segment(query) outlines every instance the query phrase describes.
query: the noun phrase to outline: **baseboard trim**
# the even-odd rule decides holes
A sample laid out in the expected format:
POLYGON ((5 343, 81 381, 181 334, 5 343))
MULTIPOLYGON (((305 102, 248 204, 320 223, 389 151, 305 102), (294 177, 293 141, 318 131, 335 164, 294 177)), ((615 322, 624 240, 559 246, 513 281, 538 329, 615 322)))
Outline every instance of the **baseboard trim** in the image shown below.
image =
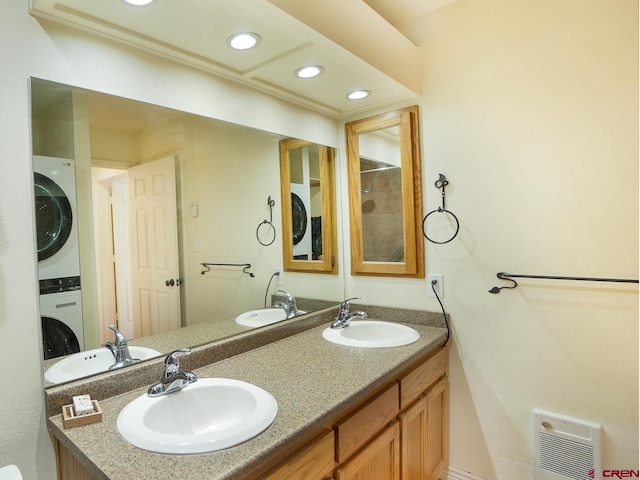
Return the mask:
POLYGON ((482 477, 480 477, 471 473, 455 467, 450 466, 440 475, 440 480, 487 480, 482 477))

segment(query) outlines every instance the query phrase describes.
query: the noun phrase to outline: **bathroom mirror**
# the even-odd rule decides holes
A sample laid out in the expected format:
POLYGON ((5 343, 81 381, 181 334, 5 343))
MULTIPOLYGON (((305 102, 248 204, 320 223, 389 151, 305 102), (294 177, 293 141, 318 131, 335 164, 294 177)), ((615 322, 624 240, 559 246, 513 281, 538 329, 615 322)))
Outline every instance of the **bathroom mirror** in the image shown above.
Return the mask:
POLYGON ((335 209, 334 148, 295 139, 280 140, 280 170, 284 271, 295 271, 336 274, 338 270, 335 209))
MULTIPOLYGON (((72 212, 77 233, 77 266, 71 266, 72 272, 49 272, 46 279, 78 277, 78 283, 69 285, 72 294, 81 295, 81 302, 63 300, 64 309, 77 304, 71 317, 63 322, 81 330, 82 350, 96 348, 114 339, 108 325, 117 321, 120 328, 132 310, 130 294, 126 292, 127 277, 114 283, 114 260, 125 263, 135 256, 118 257, 117 244, 130 244, 130 233, 124 227, 132 222, 116 220, 124 192, 132 188, 125 178, 133 168, 167 160, 174 172, 176 220, 172 226, 177 240, 178 265, 161 278, 160 287, 165 292, 178 292, 178 325, 157 330, 132 329, 126 336, 133 339, 128 343, 156 349, 162 353, 181 347, 199 345, 248 331, 248 327, 237 324, 234 317, 244 312, 262 308, 280 288, 296 296, 300 310, 310 311, 338 303, 344 298, 344 283, 341 277, 323 280, 292 271, 281 275, 276 283, 271 276, 283 267, 280 206, 271 207, 266 199, 280 199, 279 148, 283 135, 98 92, 33 78, 31 82, 33 155, 48 163, 54 158, 75 160, 75 201, 72 212), (278 230, 274 243, 264 246, 257 237, 257 227, 272 214, 272 225, 278 230), (222 264, 206 269, 200 263, 222 264)), ((320 145, 317 150, 324 155, 322 179, 331 186, 333 151, 320 145)), ((57 309, 48 293, 40 295, 41 314, 57 309)), ((62 295, 59 284, 48 285, 56 295, 62 295)), ((328 230, 337 235, 334 224, 328 230)))
POLYGON ((346 123, 350 223, 351 269, 352 275, 373 275, 423 278, 425 270, 424 259, 424 244, 421 233, 422 206, 420 149, 418 107, 414 106, 346 123))

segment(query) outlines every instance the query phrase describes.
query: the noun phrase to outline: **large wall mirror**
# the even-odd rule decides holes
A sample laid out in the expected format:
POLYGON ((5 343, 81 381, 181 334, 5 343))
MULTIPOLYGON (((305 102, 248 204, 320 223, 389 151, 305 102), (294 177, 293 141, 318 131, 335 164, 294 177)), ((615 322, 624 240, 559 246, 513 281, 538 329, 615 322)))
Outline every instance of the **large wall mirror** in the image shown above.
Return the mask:
POLYGON ((347 123, 346 128, 350 213, 351 274, 358 275, 396 276, 423 278, 425 270, 424 259, 424 243, 421 233, 422 204, 418 107, 414 106, 347 123))
MULTIPOLYGON (((279 150, 283 135, 49 81, 31 79, 34 180, 35 184, 41 315, 59 319, 63 327, 51 329, 43 323, 44 335, 63 337, 49 347, 43 338, 44 351, 62 346, 63 353, 99 348, 115 337, 108 325, 116 323, 132 345, 151 347, 163 354, 176 348, 199 345, 247 331, 250 327, 236 323, 236 315, 270 306, 271 295, 281 288, 297 298, 300 310, 310 311, 340 302, 344 297, 344 279, 286 271, 272 283, 274 273, 283 268, 283 251, 280 208, 272 208, 267 199, 280 199, 279 150), (273 227, 279 229, 274 242, 264 246, 257 237, 256 228, 273 213, 273 227), (64 327, 76 334, 77 344, 68 344, 64 327), (163 197, 168 204, 145 204, 151 196, 163 197), (53 254, 56 243, 64 245, 53 254), (202 262, 216 265, 203 268, 202 262), (147 280, 150 287, 140 287, 147 280)), ((335 256, 335 223, 324 223, 333 207, 333 151, 307 142, 307 148, 318 154, 322 195, 322 228, 334 236, 321 239, 323 251, 335 256)), ((53 352, 44 363, 59 361, 59 352, 53 352)))
POLYGON ((282 209, 283 255, 285 271, 299 271, 336 274, 338 270, 337 265, 337 253, 335 200, 334 148, 295 139, 285 139, 280 142, 281 201, 282 209))

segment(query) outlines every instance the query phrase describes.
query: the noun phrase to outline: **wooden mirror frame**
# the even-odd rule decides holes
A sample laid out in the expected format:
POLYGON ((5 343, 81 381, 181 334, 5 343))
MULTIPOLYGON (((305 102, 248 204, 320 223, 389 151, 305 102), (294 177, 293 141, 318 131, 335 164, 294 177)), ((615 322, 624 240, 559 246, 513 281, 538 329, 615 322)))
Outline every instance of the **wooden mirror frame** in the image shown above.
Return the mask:
POLYGON ((284 271, 291 271, 317 273, 338 274, 337 257, 337 245, 335 201, 334 149, 323 145, 318 145, 311 142, 297 139, 285 139, 280 141, 280 164, 283 247, 283 265, 284 271), (320 189, 321 193, 322 259, 316 260, 294 260, 293 245, 293 231, 291 189, 291 169, 289 151, 299 148, 316 145, 319 149, 320 189))
POLYGON ((349 196, 351 257, 351 275, 386 276, 425 278, 424 254, 424 243, 421 230, 422 212, 421 171, 419 121, 418 106, 413 106, 346 123, 346 132, 349 196), (402 192, 404 262, 364 261, 362 205, 362 196, 359 135, 397 126, 399 130, 402 192))

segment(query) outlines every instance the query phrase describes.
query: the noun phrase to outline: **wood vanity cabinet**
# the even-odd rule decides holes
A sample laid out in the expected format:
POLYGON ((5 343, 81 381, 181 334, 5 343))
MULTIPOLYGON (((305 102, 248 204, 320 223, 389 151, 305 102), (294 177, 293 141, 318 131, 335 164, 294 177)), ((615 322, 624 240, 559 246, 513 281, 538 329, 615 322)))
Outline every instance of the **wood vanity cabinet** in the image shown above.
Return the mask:
MULTIPOLYGON (((448 463, 448 348, 442 348, 400 373, 376 392, 311 436, 311 440, 284 453, 272 464, 248 476, 251 480, 436 480, 448 463)), ((91 480, 92 476, 77 459, 55 439, 58 467, 58 479, 63 480, 91 480)))
POLYGON ((353 410, 333 423, 334 434, 324 436, 323 469, 312 474, 308 467, 309 459, 319 457, 316 440, 305 447, 296 451, 266 476, 258 477, 263 480, 437 480, 448 462, 448 349, 440 349, 434 354, 400 374, 395 381, 362 402, 353 410), (327 450, 335 441, 335 469, 327 471, 327 450))
MULTIPOLYGON (((335 480, 437 480, 448 462, 448 349, 441 349, 435 354, 399 376, 396 383, 387 388, 335 426, 337 460, 340 464, 335 473, 335 480), (362 425, 359 445, 367 444, 353 458, 345 459, 352 452, 342 443, 341 428, 356 418, 362 425), (380 434, 380 418, 387 415, 386 427, 380 434), (387 408, 394 395, 397 402, 393 413, 387 408), (363 439, 368 435, 370 443, 363 439)), ((352 434, 345 442, 353 438, 357 434, 352 434)))

